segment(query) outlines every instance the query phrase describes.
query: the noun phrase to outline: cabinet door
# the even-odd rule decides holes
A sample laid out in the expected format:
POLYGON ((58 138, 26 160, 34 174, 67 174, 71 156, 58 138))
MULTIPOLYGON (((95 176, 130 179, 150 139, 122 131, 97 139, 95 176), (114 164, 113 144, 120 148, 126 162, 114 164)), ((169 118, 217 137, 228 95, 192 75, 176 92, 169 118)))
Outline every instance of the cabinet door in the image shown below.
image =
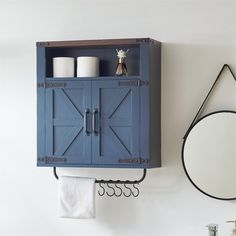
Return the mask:
MULTIPOLYGON (((63 88, 47 88, 46 91, 46 157, 56 157, 51 159, 55 166, 59 164, 67 165, 86 164, 91 164, 91 146, 90 123, 90 113, 89 115, 91 104, 91 82, 70 82, 66 81, 66 86, 63 88), (66 160, 64 163, 64 157, 66 160)), ((48 158, 50 165, 50 158, 48 158)))
MULTIPOLYGON (((139 95, 139 87, 131 86, 121 86, 118 79, 117 81, 92 81, 92 124, 93 128, 92 147, 92 164, 110 165, 121 165, 121 163, 125 163, 124 159, 130 159, 139 157, 139 134, 140 130, 139 123, 140 118, 139 95)), ((126 162, 127 164, 131 163, 126 162)))

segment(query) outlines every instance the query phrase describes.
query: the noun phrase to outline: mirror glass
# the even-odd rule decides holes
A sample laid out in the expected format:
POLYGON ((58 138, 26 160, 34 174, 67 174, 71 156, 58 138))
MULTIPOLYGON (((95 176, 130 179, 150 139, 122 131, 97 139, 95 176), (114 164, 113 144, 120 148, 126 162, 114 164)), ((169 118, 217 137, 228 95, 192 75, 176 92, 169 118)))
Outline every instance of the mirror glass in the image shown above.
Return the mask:
POLYGON ((196 188, 207 195, 218 199, 227 200, 236 199, 236 113, 232 111, 219 111, 207 115, 200 119, 191 129, 184 141, 182 149, 182 155, 183 165, 187 175, 190 180, 196 188))

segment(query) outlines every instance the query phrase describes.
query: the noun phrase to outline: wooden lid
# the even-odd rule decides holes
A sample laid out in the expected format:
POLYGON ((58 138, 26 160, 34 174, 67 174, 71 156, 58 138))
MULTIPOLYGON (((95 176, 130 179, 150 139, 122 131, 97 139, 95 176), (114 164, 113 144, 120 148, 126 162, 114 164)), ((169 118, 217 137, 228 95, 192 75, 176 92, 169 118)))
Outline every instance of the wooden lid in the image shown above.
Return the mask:
POLYGON ((38 42, 36 43, 37 47, 76 47, 95 46, 103 46, 122 45, 133 45, 143 43, 159 43, 159 42, 150 38, 129 38, 125 39, 108 39, 88 40, 84 40, 64 41, 56 41, 38 42))

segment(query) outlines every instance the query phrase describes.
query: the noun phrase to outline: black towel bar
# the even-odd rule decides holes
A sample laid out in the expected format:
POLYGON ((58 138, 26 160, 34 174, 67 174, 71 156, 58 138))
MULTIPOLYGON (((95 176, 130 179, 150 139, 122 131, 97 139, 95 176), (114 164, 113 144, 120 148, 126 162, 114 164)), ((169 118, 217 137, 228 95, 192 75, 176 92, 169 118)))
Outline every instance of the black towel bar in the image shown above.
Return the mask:
MULTIPOLYGON (((107 196, 114 196, 119 197, 123 194, 126 197, 132 196, 137 197, 139 194, 139 190, 135 184, 139 184, 140 183, 145 179, 147 171, 146 169, 143 169, 143 173, 142 177, 138 180, 110 180, 96 179, 95 182, 96 183, 103 189, 103 192, 101 194, 98 190, 98 194, 102 197, 105 193, 106 191, 107 196), (130 192, 131 193, 127 195, 121 188, 116 185, 120 184, 124 185, 124 188, 128 189, 130 192), (102 185, 102 184, 106 184, 108 187, 108 188, 113 190, 113 193, 111 194, 108 193, 102 185), (120 193, 121 194, 116 194, 115 190, 114 188, 109 186, 110 184, 114 184, 117 189, 119 189, 120 193), (133 194, 135 193, 128 187, 125 185, 133 185, 133 187, 137 192, 137 194, 133 194)), ((53 167, 53 172, 56 179, 58 180, 59 178, 56 171, 56 167, 53 167)))

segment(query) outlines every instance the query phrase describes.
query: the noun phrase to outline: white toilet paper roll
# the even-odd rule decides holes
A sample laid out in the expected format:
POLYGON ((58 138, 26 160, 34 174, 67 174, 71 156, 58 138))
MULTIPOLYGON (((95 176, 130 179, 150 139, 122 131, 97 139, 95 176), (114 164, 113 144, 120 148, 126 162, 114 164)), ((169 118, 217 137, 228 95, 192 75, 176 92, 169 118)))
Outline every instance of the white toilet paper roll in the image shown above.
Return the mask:
POLYGON ((95 77, 99 76, 99 58, 97 57, 86 57, 82 56, 84 57, 77 57, 77 77, 95 77))
POLYGON ((54 57, 53 60, 53 77, 74 77, 74 61, 75 61, 73 57, 54 57))

